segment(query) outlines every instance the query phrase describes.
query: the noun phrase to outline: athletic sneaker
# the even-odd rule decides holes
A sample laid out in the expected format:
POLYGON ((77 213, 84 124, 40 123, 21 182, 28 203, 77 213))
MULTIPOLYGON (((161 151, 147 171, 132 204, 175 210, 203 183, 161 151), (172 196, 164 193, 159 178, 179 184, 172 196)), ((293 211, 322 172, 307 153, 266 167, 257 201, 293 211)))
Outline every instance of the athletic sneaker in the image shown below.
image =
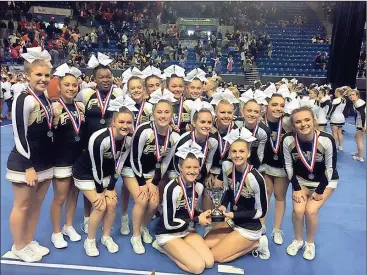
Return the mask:
POLYGON ((281 236, 285 236, 284 235, 283 231, 279 229, 273 228, 272 235, 271 235, 273 239, 274 243, 279 245, 283 244, 283 237, 281 236))
POLYGON ((304 244, 303 240, 301 241, 293 240, 291 244, 287 247, 286 252, 287 250, 287 254, 291 255, 289 256, 293 256, 297 255, 298 251, 302 248, 304 244))
POLYGON ((358 156, 358 152, 352 152, 351 155, 354 156, 358 156))
POLYGON ((127 214, 123 216, 122 216, 121 220, 121 224, 120 233, 123 235, 129 235, 130 233, 129 222, 129 218, 127 214))
POLYGON ((73 226, 68 226, 64 225, 64 227, 62 229, 62 234, 63 234, 69 237, 72 242, 76 242, 81 240, 81 235, 77 233, 73 226))
POLYGON ((15 248, 14 244, 11 249, 12 253, 25 262, 30 262, 28 263, 36 262, 40 261, 42 258, 42 256, 33 251, 29 246, 30 245, 25 246, 24 248, 19 250, 15 249, 15 248))
POLYGON ((141 227, 140 231, 141 233, 142 238, 144 243, 148 243, 149 244, 153 242, 153 239, 147 227, 141 227))
POLYGON ((143 254, 145 253, 145 249, 142 243, 142 239, 141 236, 132 236, 130 240, 131 243, 134 251, 137 254, 143 254))
POLYGON ((264 260, 268 260, 270 257, 270 252, 268 246, 268 239, 266 235, 262 235, 259 240, 260 244, 260 245, 257 249, 258 254, 259 252, 259 257, 264 260))
POLYGON ((29 248, 33 250, 36 254, 38 254, 43 257, 49 254, 50 252, 50 250, 46 247, 40 245, 37 241, 33 240, 28 244, 29 248))
POLYGON ((364 159, 360 157, 356 156, 353 156, 353 159, 361 162, 364 162, 364 159))
POLYGON ((55 247, 55 248, 60 249, 65 248, 69 245, 68 244, 64 239, 63 235, 60 231, 59 233, 52 233, 51 240, 55 247))
POLYGON ((308 260, 313 260, 315 257, 315 244, 313 243, 309 243, 305 242, 304 249, 303 257, 308 260))
POLYGON ((262 231, 262 235, 266 235, 266 225, 262 225, 262 230, 261 228, 262 231))
POLYGON ((81 224, 81 230, 86 234, 88 234, 88 227, 89 217, 84 217, 84 220, 81 224))
POLYGON ((87 238, 86 239, 84 243, 84 247, 85 251, 88 256, 93 257, 99 256, 99 251, 97 247, 96 246, 96 241, 97 240, 93 239, 92 240, 87 238))
POLYGON ((343 151, 343 147, 342 146, 338 146, 338 150, 341 151, 343 151))
POLYGON ((103 236, 102 235, 101 240, 102 245, 106 246, 107 250, 111 253, 115 253, 118 252, 119 248, 119 247, 114 241, 111 236, 103 236))
POLYGON ((154 240, 153 244, 152 242, 152 247, 159 251, 161 253, 165 254, 164 249, 158 244, 157 240, 154 240))

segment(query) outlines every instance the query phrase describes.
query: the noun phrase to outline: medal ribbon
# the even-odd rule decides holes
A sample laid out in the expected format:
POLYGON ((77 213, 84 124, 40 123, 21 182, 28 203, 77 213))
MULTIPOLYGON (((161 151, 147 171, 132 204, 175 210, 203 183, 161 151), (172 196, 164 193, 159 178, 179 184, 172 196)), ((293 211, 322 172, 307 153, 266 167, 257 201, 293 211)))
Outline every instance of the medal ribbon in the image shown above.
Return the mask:
MULTIPOLYGON (((227 141, 224 142, 224 146, 223 144, 223 140, 219 132, 219 130, 217 131, 218 135, 219 145, 220 155, 221 159, 223 159, 228 149, 229 142, 227 141)), ((231 123, 228 128, 227 131, 227 135, 231 132, 232 128, 232 123, 231 123)))
POLYGON ((186 207, 191 221, 194 219, 195 203, 195 182, 193 182, 193 184, 192 189, 193 187, 192 195, 191 204, 187 194, 186 187, 183 180, 181 176, 177 179, 182 189, 184 194, 186 207))
POLYGON ((253 130, 253 131, 252 135, 255 136, 259 127, 260 122, 257 122, 257 123, 254 129, 253 130))
POLYGON ((155 149, 156 147, 155 153, 157 161, 158 162, 160 162, 162 157, 161 153, 162 154, 165 153, 167 150, 170 139, 171 132, 170 131, 168 127, 167 132, 166 134, 164 143, 162 147, 162 152, 160 151, 159 146, 159 141, 158 132, 155 124, 153 121, 153 128, 155 139, 155 149))
POLYGON ((124 148, 126 140, 126 137, 124 137, 124 140, 121 149, 120 154, 117 160, 116 159, 117 151, 115 138, 113 132, 112 127, 109 127, 110 142, 111 146, 111 150, 115 164, 115 172, 118 173, 118 166, 120 162, 120 160, 123 154, 122 153, 123 150, 122 149, 124 148))
POLYGON ((312 173, 314 169, 314 166, 316 161, 316 157, 318 140, 318 136, 315 131, 313 135, 312 146, 311 158, 310 163, 307 158, 307 157, 304 153, 300 147, 300 146, 297 134, 295 136, 295 143, 297 151, 298 154, 301 160, 308 170, 312 173))
MULTIPOLYGON (((278 127, 277 132, 276 139, 274 142, 271 137, 270 140, 272 142, 270 142, 272 149, 275 154, 277 154, 280 148, 281 135, 282 129, 282 119, 279 119, 278 123, 278 127)), ((267 118, 266 120, 265 118, 266 125, 270 128, 268 124, 267 118)))
POLYGON ((235 203, 233 204, 237 204, 241 194, 241 192, 245 183, 246 178, 248 174, 251 170, 252 169, 252 165, 247 164, 247 165, 241 179, 239 187, 236 183, 236 178, 235 173, 236 175, 235 166, 236 165, 233 165, 232 172, 232 186, 234 195, 234 199, 235 203), (237 186, 238 188, 236 189, 237 186))
POLYGON ((103 118, 105 113, 112 94, 113 86, 112 86, 109 92, 106 97, 105 102, 103 102, 102 98, 98 90, 96 90, 97 100, 98 98, 99 106, 101 111, 102 117, 103 118))
POLYGON ((139 126, 142 116, 144 110, 145 100, 143 100, 140 108, 138 114, 135 124, 135 127, 139 126))
POLYGON ((179 128, 180 128, 180 127, 182 120, 182 116, 184 101, 183 97, 181 97, 180 100, 178 112, 178 117, 177 126, 175 123, 173 117, 172 119, 172 123, 179 128))
MULTIPOLYGON (((200 165, 200 169, 202 168, 205 162, 207 156, 208 150, 208 138, 206 138, 204 150, 203 155, 204 153, 204 157, 201 160, 200 165)), ((198 144, 199 144, 196 140, 194 131, 192 131, 191 137, 192 141, 194 141, 198 144)))
POLYGON ((27 90, 38 102, 42 108, 45 112, 45 115, 46 117, 49 130, 53 129, 52 128, 53 116, 53 110, 52 106, 50 102, 46 96, 45 97, 50 109, 50 111, 48 111, 46 107, 39 98, 32 90, 28 85, 27 90))
POLYGON ((71 113, 64 102, 61 97, 58 100, 59 102, 63 107, 68 114, 69 117, 71 122, 74 129, 74 133, 75 131, 76 135, 78 135, 80 130, 81 124, 81 116, 80 111, 75 101, 73 103, 76 109, 78 116, 78 122, 76 122, 76 121, 71 113))

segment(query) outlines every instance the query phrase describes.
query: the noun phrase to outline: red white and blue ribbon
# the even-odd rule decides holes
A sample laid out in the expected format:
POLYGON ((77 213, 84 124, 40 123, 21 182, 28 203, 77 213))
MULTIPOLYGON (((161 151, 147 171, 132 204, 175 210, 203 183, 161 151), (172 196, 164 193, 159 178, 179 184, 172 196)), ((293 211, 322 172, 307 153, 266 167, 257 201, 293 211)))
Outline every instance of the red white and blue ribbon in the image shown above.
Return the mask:
POLYGON ((232 185, 234 196, 234 204, 236 205, 240 197, 241 193, 242 190, 245 183, 246 178, 248 174, 251 170, 252 169, 252 165, 247 164, 247 165, 244 171, 239 185, 236 184, 236 175, 235 165, 233 165, 232 172, 232 185))
POLYGON ((51 131, 52 128, 53 118, 53 109, 51 103, 48 99, 49 98, 45 97, 48 104, 49 109, 45 106, 34 91, 33 91, 28 85, 27 90, 38 102, 42 108, 45 112, 45 116, 46 116, 48 127, 51 131))
MULTIPOLYGON (((280 148, 280 144, 282 131, 282 119, 279 119, 278 123, 278 127, 277 132, 276 139, 274 142, 272 138, 270 138, 270 141, 272 142, 270 142, 272 149, 275 154, 277 154, 280 148)), ((265 121, 266 125, 270 128, 268 122, 266 118, 265 121)))
MULTIPOLYGON (((223 159, 229 147, 229 142, 225 140, 223 145, 223 139, 220 134, 219 130, 218 129, 218 133, 219 149, 221 159, 223 159)), ((232 123, 231 123, 228 128, 227 131, 227 135, 231 132, 232 128, 232 123)), ((219 129, 218 127, 216 128, 219 129)))
POLYGON ((126 139, 126 137, 124 137, 124 140, 121 148, 119 157, 118 158, 116 157, 117 153, 116 143, 112 127, 109 127, 110 142, 111 146, 111 150, 115 164, 115 172, 119 174, 120 173, 118 170, 118 166, 120 162, 120 160, 123 154, 122 153, 123 149, 125 145, 126 139))
POLYGON ((113 86, 112 86, 109 92, 106 97, 105 101, 103 102, 102 98, 99 91, 97 89, 96 91, 96 95, 99 103, 100 111, 101 109, 102 118, 103 118, 108 106, 109 101, 112 94, 113 86))
POLYGON ((74 118, 74 117, 69 110, 61 97, 58 100, 59 102, 63 107, 68 114, 69 117, 71 122, 74 129, 74 133, 75 131, 76 135, 78 135, 80 130, 81 124, 81 114, 79 109, 75 101, 73 103, 76 109, 78 115, 77 122, 74 118))
POLYGON ((183 180, 181 176, 177 179, 181 187, 185 198, 186 207, 191 221, 194 219, 195 203, 195 182, 193 182, 192 187, 193 188, 192 192, 192 196, 191 201, 188 197, 186 187, 183 180))
MULTIPOLYGON (((208 150, 209 145, 208 138, 206 138, 205 145, 203 149, 203 153, 204 157, 201 160, 200 165, 200 169, 202 168, 205 162, 207 156, 208 150)), ((191 134, 191 139, 198 144, 199 144, 196 140, 195 133, 193 130, 191 134)))
POLYGON ((145 100, 143 100, 140 107, 137 118, 136 119, 135 123, 135 127, 138 127, 139 126, 141 121, 142 115, 144 111, 145 100))
POLYGON ((155 123, 153 121, 153 128, 155 139, 155 153, 157 161, 159 163, 162 157, 162 153, 163 155, 167 150, 169 144, 171 132, 170 131, 168 127, 164 143, 162 147, 162 150, 160 150, 159 140, 158 133, 155 123))
POLYGON ((172 119, 172 123, 178 127, 179 129, 182 121, 182 115, 184 102, 184 98, 182 97, 181 96, 180 100, 178 112, 178 119, 177 124, 175 123, 173 117, 172 119))
POLYGON ((295 143, 298 154, 301 160, 306 167, 311 173, 313 172, 316 160, 317 147, 318 141, 318 136, 316 132, 314 132, 313 137, 312 144, 312 148, 310 160, 309 161, 307 157, 305 154, 300 147, 300 146, 297 134, 295 134, 295 143))

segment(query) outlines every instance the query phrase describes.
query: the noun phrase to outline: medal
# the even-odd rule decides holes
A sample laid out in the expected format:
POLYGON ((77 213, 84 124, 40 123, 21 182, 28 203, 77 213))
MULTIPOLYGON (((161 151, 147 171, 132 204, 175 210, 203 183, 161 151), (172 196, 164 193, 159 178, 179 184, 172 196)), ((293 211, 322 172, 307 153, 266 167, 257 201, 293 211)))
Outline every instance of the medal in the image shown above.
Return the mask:
POLYGON ((177 125, 175 122, 173 118, 172 119, 172 123, 176 126, 178 127, 176 128, 180 128, 180 127, 182 120, 182 116, 183 110, 184 100, 182 96, 180 99, 180 100, 178 112, 178 114, 177 125))
POLYGON ((80 141, 80 137, 78 135, 80 131, 81 123, 81 114, 79 109, 75 101, 73 103, 78 115, 77 122, 74 118, 74 117, 67 107, 65 103, 61 97, 58 100, 59 102, 63 107, 67 113, 69 117, 73 127, 74 131, 76 135, 75 137, 75 141, 80 141))
POLYGON ((190 221, 189 226, 190 229, 194 229, 194 222, 192 221, 190 221))
MULTIPOLYGON (((270 142, 272 149, 274 153, 275 154, 273 158, 274 160, 278 160, 278 158, 277 154, 280 148, 281 137, 282 131, 282 121, 280 118, 278 122, 278 127, 276 136, 276 140, 274 141, 270 136, 270 142)), ((269 128, 270 129, 267 119, 265 119, 265 122, 266 124, 269 128)))
POLYGON ((308 176, 309 179, 312 180, 316 177, 315 176, 312 172, 313 172, 316 161, 316 157, 318 140, 318 136, 316 132, 314 131, 312 143, 312 147, 310 156, 310 160, 308 160, 307 156, 302 150, 300 146, 297 134, 295 135, 294 140, 295 138, 295 143, 298 155, 300 158, 302 162, 309 171, 310 173, 308 176))
MULTIPOLYGON (((219 130, 217 132, 218 137, 219 149, 221 159, 223 159, 225 156, 228 149, 229 145, 228 141, 224 141, 224 145, 223 143, 223 139, 221 135, 220 134, 219 130)), ((232 129, 232 122, 227 129, 227 134, 225 135, 228 135, 232 129)), ((216 128, 220 129, 218 127, 216 128)))
POLYGON ((103 101, 101 96, 98 90, 96 90, 96 94, 99 105, 100 111, 101 109, 102 119, 100 121, 100 122, 103 126, 106 122, 106 120, 104 118, 105 113, 112 94, 113 86, 110 89, 109 93, 108 93, 104 102, 103 101))
MULTIPOLYGON (((200 160, 200 168, 201 170, 205 162, 208 152, 208 138, 206 138, 204 149, 203 155, 205 156, 200 160)), ((193 130, 191 136, 192 141, 193 141, 198 144, 199 144, 196 140, 195 136, 195 132, 193 130)), ((201 146, 202 148, 203 150, 203 146, 201 146)))
POLYGON ((169 144, 170 138, 171 133, 169 129, 170 128, 167 128, 167 132, 165 138, 165 140, 163 146, 161 146, 162 152, 160 149, 158 133, 155 123, 153 121, 153 130, 155 138, 155 153, 158 164, 160 165, 160 162, 163 156, 161 155, 165 153, 166 153, 169 144))
POLYGON ((242 177, 240 181, 240 184, 237 184, 236 179, 236 174, 235 165, 233 165, 232 170, 232 186, 234 197, 234 204, 233 208, 236 212, 237 208, 237 206, 236 205, 239 200, 240 196, 241 196, 241 192, 245 183, 246 178, 249 172, 251 171, 252 167, 251 165, 247 164, 247 165, 244 172, 243 171, 242 177))
POLYGON ((161 164, 160 163, 156 163, 155 168, 159 169, 161 166, 161 164))
POLYGON ((115 173, 114 178, 117 179, 118 179, 119 175, 119 170, 120 170, 118 166, 119 166, 122 155, 123 155, 122 152, 125 145, 126 139, 126 137, 125 137, 121 147, 120 154, 118 158, 117 157, 117 150, 116 146, 115 137, 114 138, 112 127, 109 127, 108 129, 110 134, 110 138, 111 150, 115 165, 115 173))
POLYGON ((48 104, 49 109, 44 105, 37 95, 37 94, 34 93, 32 89, 31 89, 28 85, 27 90, 37 101, 45 112, 45 114, 49 130, 47 133, 47 136, 51 138, 53 137, 52 127, 53 117, 53 111, 52 106, 46 95, 45 98, 48 104))
POLYGON ((194 219, 195 205, 195 187, 196 183, 194 182, 193 181, 192 190, 192 197, 190 200, 188 197, 186 189, 186 185, 185 185, 183 180, 180 175, 180 177, 177 178, 177 180, 181 187, 184 195, 186 206, 190 218, 190 222, 189 226, 192 227, 191 224, 192 222, 192 226, 194 224, 193 219, 194 219))

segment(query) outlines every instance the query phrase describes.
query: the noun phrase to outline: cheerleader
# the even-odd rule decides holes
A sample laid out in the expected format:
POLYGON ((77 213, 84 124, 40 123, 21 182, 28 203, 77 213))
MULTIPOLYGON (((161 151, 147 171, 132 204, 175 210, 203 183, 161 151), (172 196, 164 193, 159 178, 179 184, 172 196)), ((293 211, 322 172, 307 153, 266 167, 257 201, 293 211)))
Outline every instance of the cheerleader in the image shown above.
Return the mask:
POLYGON ((152 117, 154 121, 141 124, 135 131, 133 136, 130 157, 131 168, 124 167, 122 174, 123 176, 123 181, 133 198, 135 203, 132 211, 133 231, 133 235, 130 240, 135 253, 140 254, 145 253, 145 249, 142 243, 142 238, 145 243, 152 243, 152 238, 147 227, 148 223, 156 212, 159 204, 159 198, 158 185, 161 179, 167 170, 170 161, 169 152, 179 138, 179 135, 170 128, 170 124, 173 116, 172 102, 175 101, 173 94, 166 90, 163 93, 158 90, 151 94, 150 101, 154 104, 152 117))
POLYGON ((176 101, 172 103, 173 109, 173 119, 171 125, 172 129, 176 132, 180 134, 184 133, 189 129, 185 127, 190 123, 190 110, 185 100, 183 95, 185 88, 184 80, 185 76, 185 69, 182 68, 176 65, 172 65, 164 70, 164 75, 167 79, 166 81, 167 89, 173 94, 176 101))
POLYGON ((207 82, 204 83, 203 88, 203 92, 204 92, 203 96, 203 100, 210 102, 211 101, 213 96, 215 92, 218 87, 218 81, 213 77, 207 79, 207 82))
POLYGON ((338 180, 338 173, 336 169, 337 161, 337 157, 335 141, 331 135, 325 132, 317 130, 316 122, 312 112, 308 107, 302 107, 293 111, 291 115, 291 120, 296 133, 289 133, 284 136, 282 143, 285 165, 288 177, 292 184, 293 188, 293 211, 292 216, 295 239, 287 248, 287 253, 294 257, 300 249, 304 248, 303 257, 308 260, 313 260, 315 256, 315 247, 314 240, 318 223, 318 213, 320 209, 328 199, 337 186, 338 180), (305 245, 303 240, 304 218, 306 221, 306 231, 307 235, 305 245))
POLYGON ((358 152, 352 153, 354 159, 361 162, 364 162, 363 156, 363 152, 364 148, 363 145, 364 141, 364 137, 366 130, 366 102, 360 98, 360 94, 358 90, 349 90, 349 97, 352 102, 356 112, 355 118, 356 126, 356 132, 355 136, 357 147, 358 152))
POLYGON ((249 130, 256 139, 251 144, 251 154, 248 160, 251 165, 256 169, 259 169, 264 157, 265 144, 270 137, 270 131, 268 127, 261 121, 261 110, 262 106, 266 106, 268 104, 265 98, 264 93, 259 90, 257 90, 254 92, 250 89, 243 94, 239 99, 243 102, 242 111, 242 117, 237 119, 236 122, 239 127, 244 127, 249 130))
POLYGON ((15 96, 13 103, 12 122, 15 145, 9 156, 7 163, 7 168, 6 179, 12 182, 12 186, 14 194, 14 203, 10 217, 10 228, 14 244, 11 249, 17 257, 26 262, 36 262, 49 253, 49 249, 41 245, 33 239, 38 222, 41 206, 50 184, 53 174, 53 151, 54 151, 52 126, 53 116, 53 112, 51 104, 45 93, 51 77, 51 55, 46 51, 39 47, 35 48, 27 48, 28 52, 21 55, 25 60, 24 64, 28 82, 28 85, 25 91, 15 96))
MULTIPOLYGON (((88 235, 84 243, 84 247, 85 251, 88 256, 94 257, 99 255, 99 251, 96 245, 96 231, 103 218, 103 233, 101 238, 101 242, 107 249, 111 253, 116 253, 119 249, 118 245, 115 243, 110 234, 115 219, 117 200, 117 193, 115 189, 115 185, 119 177, 121 169, 126 159, 129 154, 131 141, 129 135, 133 127, 134 117, 131 109, 135 107, 128 102, 120 105, 115 108, 113 106, 108 109, 114 112, 110 127, 101 129, 92 134, 89 140, 88 147, 77 160, 73 167, 73 176, 76 187, 83 192, 84 196, 90 201, 94 208, 90 215, 88 222, 88 235)), ((115 99, 118 104, 120 97, 115 99)))
POLYGON ((332 133, 334 138, 338 143, 338 150, 341 151, 343 150, 343 127, 345 123, 345 118, 343 113, 346 105, 346 101, 344 98, 343 93, 344 93, 342 89, 338 87, 335 91, 335 99, 333 99, 332 103, 332 107, 330 113, 330 122, 332 133))
MULTIPOLYGON (((264 121, 271 133, 265 145, 263 162, 259 169, 262 172, 266 182, 268 199, 269 201, 272 194, 274 193, 275 201, 275 208, 274 225, 272 233, 273 241, 277 244, 281 245, 283 241, 281 226, 286 206, 285 198, 289 183, 283 166, 283 162, 281 146, 281 140, 285 131, 282 125, 282 117, 284 112, 285 100, 281 94, 273 93, 268 101, 267 109, 265 115, 264 121)), ((265 232, 265 218, 262 221, 264 234, 265 232)))
MULTIPOLYGON (((98 53, 98 59, 93 54, 88 63, 88 67, 93 69, 93 76, 96 82, 96 89, 88 88, 84 89, 79 92, 75 100, 82 102, 85 106, 85 117, 86 117, 84 134, 81 138, 81 143, 85 150, 88 146, 88 141, 91 135, 98 130, 110 125, 113 114, 114 113, 108 110, 109 101, 123 95, 123 91, 112 84, 114 81, 111 69, 107 66, 114 60, 108 58, 105 54, 98 53)), ((88 231, 88 223, 91 207, 92 206, 87 198, 84 198, 84 220, 82 224, 82 229, 86 234, 88 231)))
POLYGON ((324 86, 323 86, 320 88, 318 100, 319 98, 320 108, 322 109, 324 117, 325 115, 326 117, 326 119, 330 117, 330 115, 332 104, 330 97, 328 94, 328 91, 326 87, 324 86))
POLYGON ((199 98, 200 100, 203 92, 203 84, 208 80, 204 77, 206 73, 202 70, 198 68, 196 68, 188 73, 185 78, 186 83, 187 82, 186 86, 186 90, 187 94, 186 99, 195 100, 199 98))
POLYGON ((327 124, 327 114, 321 106, 321 104, 319 100, 319 96, 320 92, 317 86, 308 91, 308 98, 303 96, 302 100, 305 101, 309 101, 309 99, 311 99, 310 103, 306 105, 306 106, 310 106, 309 104, 313 104, 312 109, 313 112, 316 118, 318 127, 318 130, 323 131, 324 131, 327 124))
POLYGON ((84 116, 85 108, 82 102, 73 101, 78 92, 78 87, 77 78, 81 75, 81 71, 74 67, 70 67, 65 63, 57 68, 54 75, 59 77, 59 85, 61 93, 58 101, 52 104, 54 115, 53 124, 55 135, 54 142, 55 146, 54 165, 54 176, 53 183, 54 197, 51 206, 51 218, 53 226, 53 232, 50 239, 56 248, 64 248, 69 245, 64 239, 63 235, 68 236, 72 242, 81 241, 81 237, 76 231, 72 225, 77 202, 78 190, 73 183, 72 178, 72 167, 76 160, 82 152, 82 146, 80 146, 80 138, 82 135, 84 123, 84 116), (66 224, 61 228, 62 208, 66 200, 66 224))
POLYGON ((162 87, 162 81, 164 77, 159 69, 153 66, 148 66, 141 72, 144 74, 145 82, 145 90, 146 92, 145 99, 149 99, 151 93, 162 87))
POLYGON ((250 131, 245 128, 232 130, 225 138, 231 145, 229 151, 230 158, 232 162, 227 160, 223 162, 221 172, 216 183, 217 187, 223 185, 226 192, 220 209, 225 217, 225 222, 218 223, 214 227, 208 234, 205 239, 213 254, 215 261, 222 263, 231 261, 249 252, 254 250, 259 253, 260 259, 270 259, 270 253, 268 247, 268 240, 266 235, 262 235, 262 226, 259 218, 265 217, 268 207, 266 187, 264 179, 258 171, 251 165, 247 162, 250 152, 250 143, 255 140, 250 131), (227 206, 230 201, 231 205, 230 210, 231 211, 227 212, 227 206))
POLYGON ((211 224, 210 214, 212 210, 208 210, 202 213, 198 211, 198 202, 203 192, 204 186, 195 180, 200 172, 200 160, 203 156, 201 146, 190 140, 177 149, 176 156, 180 158, 179 165, 180 172, 178 177, 170 181, 164 188, 163 201, 163 213, 158 221, 156 225, 156 239, 153 243, 153 247, 166 255, 182 269, 187 272, 195 274, 201 274, 207 268, 212 268, 214 263, 213 255, 200 234, 196 233, 195 225, 198 223, 203 226, 211 224))

